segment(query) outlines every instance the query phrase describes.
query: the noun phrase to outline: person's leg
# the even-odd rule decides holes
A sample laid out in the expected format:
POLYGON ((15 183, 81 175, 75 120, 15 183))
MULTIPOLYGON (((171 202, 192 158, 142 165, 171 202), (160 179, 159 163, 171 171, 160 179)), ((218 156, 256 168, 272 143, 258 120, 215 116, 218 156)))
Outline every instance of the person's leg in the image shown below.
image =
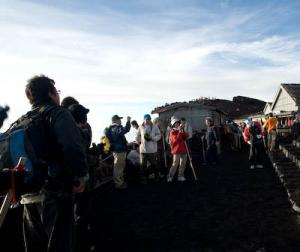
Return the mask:
POLYGON ((176 172, 179 162, 180 156, 177 154, 173 154, 173 160, 172 165, 169 171, 169 175, 168 175, 172 180, 176 172))
POLYGON ((276 136, 276 131, 272 131, 271 136, 272 136, 271 139, 272 137, 271 150, 274 150, 276 146, 276 140, 277 134, 276 136))
MULTIPOLYGON (((40 251, 42 252, 47 251, 48 243, 48 235, 45 230, 42 222, 42 218, 43 204, 41 203, 36 203, 32 204, 29 204, 23 205, 24 210, 23 211, 23 234, 25 247, 25 251, 27 252, 36 251, 40 251)), ((57 214, 55 213, 52 215, 54 216, 57 214)))
POLYGON ((158 180, 159 178, 159 172, 157 162, 157 153, 150 153, 148 154, 149 158, 149 161, 154 172, 155 176, 155 180, 158 180))
POLYGON ((147 183, 147 167, 148 157, 147 153, 142 153, 140 154, 141 158, 141 183, 147 183))
POLYGON ((115 152, 113 153, 114 159, 114 165, 113 176, 114 182, 116 187, 120 187, 124 182, 124 170, 126 163, 126 152, 115 152))
POLYGON ((250 144, 249 149, 249 160, 250 168, 252 168, 253 170, 254 166, 254 157, 255 159, 254 154, 255 154, 254 151, 255 151, 254 149, 254 145, 252 144, 250 144))
POLYGON ((180 161, 178 174, 178 178, 184 178, 184 173, 186 165, 187 158, 187 154, 182 154, 178 155, 180 156, 180 161))
MULTIPOLYGON (((70 196, 58 197, 56 200, 57 216, 51 224, 51 222, 45 227, 53 227, 47 230, 51 232, 49 237, 48 252, 74 252, 74 241, 75 241, 74 237, 75 233, 74 226, 74 208, 73 199, 71 195, 70 196)), ((47 219, 52 214, 51 209, 45 213, 44 218, 47 219)), ((47 210, 47 207, 44 208, 47 210)))
POLYGON ((258 145, 257 143, 257 167, 259 168, 263 168, 264 163, 265 159, 265 154, 264 147, 263 143, 259 143, 258 145))

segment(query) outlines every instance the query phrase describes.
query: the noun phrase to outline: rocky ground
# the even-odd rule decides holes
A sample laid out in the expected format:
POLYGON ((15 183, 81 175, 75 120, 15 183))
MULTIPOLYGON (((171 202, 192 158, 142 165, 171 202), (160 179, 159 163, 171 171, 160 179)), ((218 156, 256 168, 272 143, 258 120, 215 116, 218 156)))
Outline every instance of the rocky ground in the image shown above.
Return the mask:
POLYGON ((122 191, 110 190, 96 196, 94 203, 94 220, 92 232, 95 251, 117 251, 202 251, 208 252, 223 251, 300 251, 300 231, 298 223, 299 218, 292 210, 286 194, 272 167, 268 163, 265 169, 248 170, 247 153, 227 152, 222 155, 219 163, 215 166, 202 166, 195 155, 194 161, 199 180, 194 182, 189 167, 188 181, 184 183, 175 182, 168 184, 164 181, 146 185, 131 183, 127 189, 122 191))
MULTIPOLYGON (((203 166, 199 157, 194 154, 194 163, 199 179, 194 182, 190 168, 186 168, 188 181, 183 183, 175 182, 167 184, 164 179, 157 183, 152 183, 145 185, 132 181, 126 190, 116 190, 111 186, 107 185, 103 188, 98 188, 93 194, 93 208, 91 216, 92 221, 91 232, 88 239, 93 245, 94 251, 199 251, 207 252, 276 251, 280 252, 293 251, 300 251, 300 220, 298 216, 292 209, 284 189, 273 169, 269 164, 263 169, 248 170, 247 153, 231 152, 222 153, 220 161, 216 166, 203 166)), ((16 217, 8 229, 8 222, 0 234, 1 247, 9 246, 10 250, 0 249, 0 251, 21 251, 20 238, 17 234, 20 229, 20 225, 17 221, 20 214, 16 212, 9 215, 16 217)))

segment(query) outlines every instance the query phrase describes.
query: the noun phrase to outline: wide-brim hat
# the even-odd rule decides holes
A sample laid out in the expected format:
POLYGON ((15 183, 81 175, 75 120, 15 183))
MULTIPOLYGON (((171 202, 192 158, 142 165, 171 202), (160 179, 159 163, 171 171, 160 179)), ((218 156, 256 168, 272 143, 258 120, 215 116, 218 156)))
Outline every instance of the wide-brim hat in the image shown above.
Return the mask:
POLYGON ((175 126, 173 125, 177 122, 180 122, 180 119, 176 117, 172 117, 171 120, 171 126, 175 126))

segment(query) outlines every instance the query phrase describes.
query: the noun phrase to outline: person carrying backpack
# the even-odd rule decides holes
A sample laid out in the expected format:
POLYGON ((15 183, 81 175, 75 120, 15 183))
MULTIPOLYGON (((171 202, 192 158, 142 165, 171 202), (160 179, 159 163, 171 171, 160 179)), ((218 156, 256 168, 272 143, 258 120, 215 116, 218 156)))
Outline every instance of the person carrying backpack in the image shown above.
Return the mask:
POLYGON ((123 117, 119 117, 117 114, 112 117, 112 123, 109 127, 105 129, 105 134, 108 138, 110 143, 113 154, 114 159, 113 178, 116 189, 127 189, 127 184, 124 180, 124 171, 126 164, 127 145, 127 141, 124 135, 129 132, 131 127, 131 122, 130 124, 131 117, 127 116, 127 121, 125 127, 122 126, 121 121, 123 117))
MULTIPOLYGON (((32 113, 39 112, 45 107, 49 108, 44 116, 44 124, 46 135, 46 139, 44 144, 48 146, 48 153, 44 153, 43 157, 45 157, 46 178, 40 189, 23 194, 21 202, 24 206, 23 221, 23 227, 25 247, 25 251, 52 252, 73 252, 74 232, 73 233, 74 220, 74 215, 73 194, 78 193, 83 191, 88 178, 87 174, 88 170, 85 153, 82 147, 80 133, 70 112, 66 109, 59 106, 60 102, 59 92, 55 87, 55 81, 43 75, 39 76, 35 76, 29 80, 25 90, 27 98, 32 106, 32 113)), ((38 146, 34 146, 36 150, 44 148, 38 146)))
POLYGON ((246 126, 243 133, 244 141, 250 145, 249 151, 249 155, 250 169, 259 168, 263 168, 264 156, 265 152, 264 147, 263 136, 264 134, 263 129, 259 122, 255 121, 255 122, 250 118, 249 118, 245 121, 246 125, 246 126))

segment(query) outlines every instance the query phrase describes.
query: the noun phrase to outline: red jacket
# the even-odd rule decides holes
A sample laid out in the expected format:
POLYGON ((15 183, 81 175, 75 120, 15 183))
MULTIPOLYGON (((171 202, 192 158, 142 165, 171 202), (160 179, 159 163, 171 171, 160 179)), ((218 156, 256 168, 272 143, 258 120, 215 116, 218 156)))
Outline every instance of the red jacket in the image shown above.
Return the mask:
POLYGON ((187 149, 185 143, 185 142, 188 137, 189 136, 187 132, 176 130, 178 129, 172 129, 170 133, 169 139, 170 141, 171 146, 171 150, 172 154, 185 154, 187 153, 187 149))
POLYGON ((263 140, 262 138, 265 134, 262 127, 259 123, 255 121, 250 127, 248 126, 244 129, 243 136, 245 142, 251 141, 255 143, 256 142, 261 142, 263 140))

